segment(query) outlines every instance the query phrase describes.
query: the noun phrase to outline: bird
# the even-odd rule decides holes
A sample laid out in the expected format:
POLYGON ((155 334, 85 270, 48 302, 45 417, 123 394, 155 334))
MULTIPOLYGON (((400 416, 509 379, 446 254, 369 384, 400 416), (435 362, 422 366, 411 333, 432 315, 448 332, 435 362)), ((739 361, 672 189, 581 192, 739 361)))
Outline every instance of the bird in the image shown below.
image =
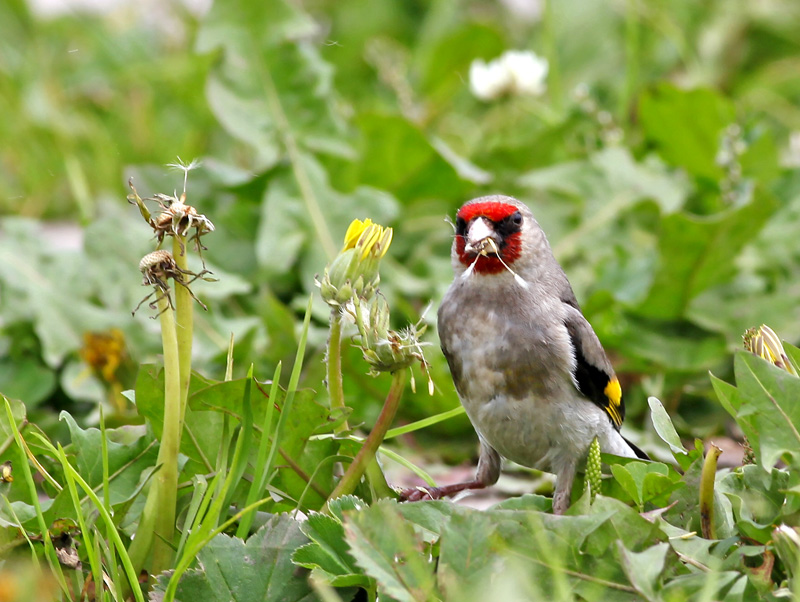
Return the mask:
POLYGON ((500 475, 502 458, 556 475, 552 506, 553 514, 562 514, 568 509, 574 477, 595 436, 602 452, 629 458, 649 459, 645 453, 619 433, 625 411, 620 383, 595 331, 584 316, 565 273, 554 256, 546 236, 528 207, 517 199, 499 194, 469 200, 457 211, 451 256, 455 276, 438 309, 438 334, 459 398, 480 440, 480 455, 474 480, 440 487, 409 488, 401 492, 401 500, 439 499, 465 490, 485 488, 496 483, 500 475))

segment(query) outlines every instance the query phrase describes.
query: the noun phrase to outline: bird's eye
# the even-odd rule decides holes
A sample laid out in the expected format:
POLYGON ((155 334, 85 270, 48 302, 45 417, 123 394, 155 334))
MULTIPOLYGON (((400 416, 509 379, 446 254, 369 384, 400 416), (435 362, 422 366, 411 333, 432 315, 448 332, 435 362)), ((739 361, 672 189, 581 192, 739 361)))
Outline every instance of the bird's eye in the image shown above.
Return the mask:
POLYGON ((518 226, 522 224, 523 218, 520 212, 518 211, 511 216, 511 219, 512 223, 518 226))
POLYGON ((456 235, 463 236, 466 232, 467 224, 465 219, 459 216, 458 216, 456 220, 456 235))

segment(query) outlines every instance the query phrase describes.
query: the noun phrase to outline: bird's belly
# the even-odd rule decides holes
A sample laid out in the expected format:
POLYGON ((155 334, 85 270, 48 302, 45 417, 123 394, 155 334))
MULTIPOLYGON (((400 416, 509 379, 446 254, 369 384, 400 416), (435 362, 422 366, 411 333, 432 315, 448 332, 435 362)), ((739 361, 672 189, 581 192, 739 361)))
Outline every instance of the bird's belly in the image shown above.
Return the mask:
POLYGON ((601 409, 567 390, 559 395, 560 403, 553 403, 547 400, 531 396, 519 399, 502 394, 496 395, 485 401, 462 399, 463 404, 477 432, 497 451, 506 458, 527 467, 556 472, 566 463, 580 460, 585 454, 594 436, 599 435, 602 444, 613 428, 601 409))

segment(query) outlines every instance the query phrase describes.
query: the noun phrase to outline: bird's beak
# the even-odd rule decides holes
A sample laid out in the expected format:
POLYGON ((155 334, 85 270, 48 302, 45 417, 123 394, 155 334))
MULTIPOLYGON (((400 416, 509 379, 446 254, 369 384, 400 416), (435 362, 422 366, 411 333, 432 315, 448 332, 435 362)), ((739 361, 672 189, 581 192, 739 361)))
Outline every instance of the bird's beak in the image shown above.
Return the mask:
POLYGON ((495 232, 489 220, 483 217, 476 217, 470 224, 467 230, 465 238, 466 239, 465 252, 486 255, 498 252, 497 244, 495 240, 495 232))

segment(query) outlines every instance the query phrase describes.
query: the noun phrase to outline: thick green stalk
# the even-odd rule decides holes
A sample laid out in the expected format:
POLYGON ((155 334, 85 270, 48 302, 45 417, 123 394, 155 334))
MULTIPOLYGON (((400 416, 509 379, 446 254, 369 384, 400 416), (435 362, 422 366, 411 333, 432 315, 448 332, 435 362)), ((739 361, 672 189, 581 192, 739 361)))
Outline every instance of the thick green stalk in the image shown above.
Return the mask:
POLYGON ((549 63, 548 84, 550 92, 550 96, 553 107, 561 118, 564 102, 561 79, 561 75, 557 44, 556 17, 554 13, 556 2, 553 0, 545 0, 543 23, 543 31, 546 57, 549 63))
POLYGON ((620 111, 620 122, 623 126, 628 124, 638 84, 640 68, 639 60, 640 48, 640 32, 638 0, 628 0, 626 5, 625 18, 626 77, 624 91, 620 111))
POLYGON ((129 555, 137 572, 143 568, 152 547, 151 574, 157 574, 171 567, 172 553, 171 543, 174 535, 178 477, 178 456, 182 418, 179 353, 174 313, 165 294, 158 299, 161 323, 165 381, 165 395, 163 427, 157 463, 158 469, 153 478, 137 532, 129 550, 129 555))
MULTIPOLYGON (((327 379, 331 410, 339 409, 343 412, 345 405, 344 400, 342 370, 341 363, 341 348, 342 320, 341 313, 336 309, 332 309, 330 321, 330 328, 328 344, 327 363, 327 379)), ((338 434, 350 429, 346 421, 345 421, 335 429, 335 433, 338 434)))
MULTIPOLYGON (((175 317, 180 375, 181 425, 183 423, 191 375, 194 301, 188 289, 177 284, 174 288, 175 300, 175 317)), ((173 256, 177 267, 184 272, 189 270, 187 259, 188 253, 186 236, 175 236, 173 242, 173 256)))
POLYGON ((406 382, 406 374, 404 370, 400 370, 392 374, 392 383, 377 421, 363 445, 334 490, 329 497, 329 501, 342 496, 350 494, 354 491, 369 464, 374 461, 375 455, 392 423, 399 405, 406 382))
POLYGON ((722 451, 720 448, 712 444, 710 449, 706 454, 701 473, 700 492, 700 503, 701 525, 702 536, 707 539, 716 539, 716 533, 714 525, 714 489, 717 464, 717 460, 722 451))

